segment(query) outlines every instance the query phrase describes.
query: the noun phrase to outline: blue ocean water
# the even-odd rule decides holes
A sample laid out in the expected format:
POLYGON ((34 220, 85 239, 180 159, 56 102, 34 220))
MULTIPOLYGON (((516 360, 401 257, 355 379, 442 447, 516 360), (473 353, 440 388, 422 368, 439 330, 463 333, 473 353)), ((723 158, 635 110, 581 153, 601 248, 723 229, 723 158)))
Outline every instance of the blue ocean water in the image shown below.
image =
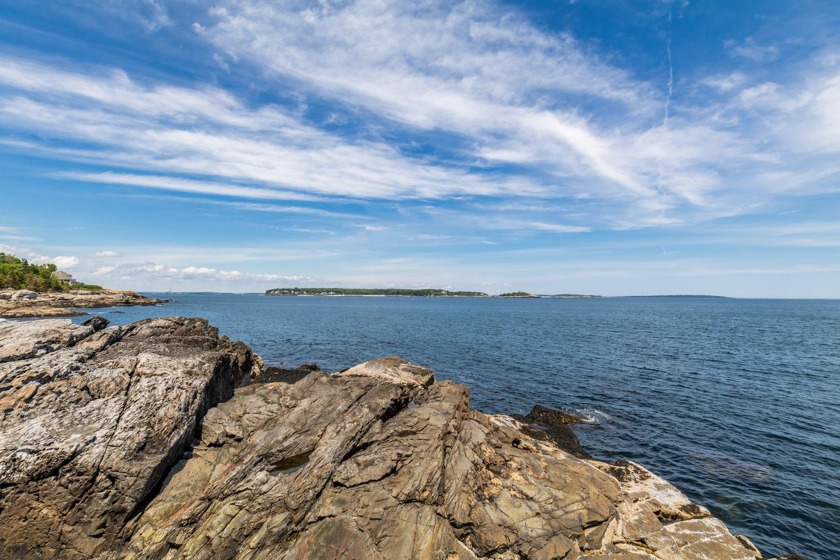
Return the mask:
POLYGON ((145 317, 177 315, 205 317, 231 338, 244 340, 270 365, 292 366, 315 361, 324 371, 341 369, 375 357, 397 355, 432 368, 439 379, 450 379, 470 386, 474 408, 493 413, 526 413, 534 403, 578 413, 589 420, 576 430, 585 447, 596 457, 609 460, 625 458, 640 462, 668 480, 725 521, 734 532, 747 535, 768 556, 793 551, 813 560, 837 558, 837 538, 840 533, 840 300, 749 300, 706 298, 500 299, 340 297, 272 297, 259 294, 189 294, 165 294, 174 300, 165 306, 92 310, 119 325, 145 317))

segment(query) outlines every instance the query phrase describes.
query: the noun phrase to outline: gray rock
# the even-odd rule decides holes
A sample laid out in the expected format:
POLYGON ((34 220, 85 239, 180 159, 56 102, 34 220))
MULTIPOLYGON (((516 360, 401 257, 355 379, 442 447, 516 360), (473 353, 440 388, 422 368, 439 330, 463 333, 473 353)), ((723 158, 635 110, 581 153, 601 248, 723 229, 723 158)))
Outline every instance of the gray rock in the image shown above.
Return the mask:
POLYGON ((128 519, 139 512, 150 495, 195 436, 197 426, 207 409, 232 395, 234 388, 251 368, 251 352, 246 346, 218 337, 217 330, 200 319, 175 318, 143 321, 132 325, 95 331, 97 325, 77 326, 65 320, 0 323, 0 477, 0 557, 87 558, 116 546, 118 533, 128 519))
POLYGON ((25 290, 12 292, 7 299, 0 297, 0 317, 16 318, 27 317, 48 317, 80 315, 84 314, 69 308, 95 308, 102 307, 155 305, 164 303, 168 300, 149 298, 131 291, 107 290, 79 290, 64 292, 39 293, 25 290))
POLYGON ((29 299, 29 300, 38 298, 38 293, 33 291, 27 290, 17 290, 12 294, 10 299, 15 300, 25 300, 29 299))

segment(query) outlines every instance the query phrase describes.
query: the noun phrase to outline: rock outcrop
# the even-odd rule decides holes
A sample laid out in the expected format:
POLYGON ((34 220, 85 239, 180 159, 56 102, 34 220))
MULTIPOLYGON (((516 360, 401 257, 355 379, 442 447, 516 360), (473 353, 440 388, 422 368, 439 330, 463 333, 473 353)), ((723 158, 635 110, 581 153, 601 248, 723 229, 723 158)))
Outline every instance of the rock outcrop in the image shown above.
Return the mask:
POLYGON ((83 315, 83 313, 71 309, 76 308, 94 308, 120 306, 155 305, 167 302, 167 300, 146 297, 132 291, 112 290, 75 290, 67 292, 49 293, 41 293, 25 290, 0 290, 0 318, 47 317, 53 317, 83 315))
POLYGON ((248 347, 218 337, 217 330, 201 319, 173 319, 145 320, 128 326, 105 328, 101 320, 78 326, 63 320, 0 323, 0 505, 0 558, 87 558, 116 547, 120 530, 131 517, 139 513, 162 479, 195 437, 197 426, 207 410, 231 396, 243 377, 249 375, 253 360, 248 347))
MULTIPOLYGON (((549 438, 538 439, 523 432, 523 424, 509 416, 489 416, 470 409, 468 388, 449 382, 435 382, 432 371, 391 356, 328 375, 310 366, 296 370, 252 371, 260 362, 242 345, 217 338, 215 331, 201 320, 165 319, 115 328, 50 321, 0 326, 0 397, 4 412, 0 435, 0 557, 33 556, 70 558, 449 559, 750 560, 761 558, 757 550, 662 479, 630 461, 609 464, 568 454, 549 438), (232 392, 239 379, 252 380, 232 392)), ((534 414, 543 422, 564 420, 543 410, 534 414)))

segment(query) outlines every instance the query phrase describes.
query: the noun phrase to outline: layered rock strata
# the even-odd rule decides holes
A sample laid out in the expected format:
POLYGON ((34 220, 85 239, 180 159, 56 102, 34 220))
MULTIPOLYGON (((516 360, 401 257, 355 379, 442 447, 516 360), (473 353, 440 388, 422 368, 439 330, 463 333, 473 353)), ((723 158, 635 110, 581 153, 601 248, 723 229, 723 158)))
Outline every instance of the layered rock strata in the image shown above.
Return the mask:
POLYGON ((201 320, 165 319, 99 330, 102 325, 77 326, 55 321, 0 326, 0 397, 4 412, 0 436, 0 556, 132 558, 371 559, 575 559, 622 560, 715 559, 755 560, 759 551, 665 481, 632 462, 604 463, 563 452, 550 438, 542 440, 526 434, 522 423, 508 416, 489 416, 470 409, 468 388, 449 382, 435 382, 432 371, 391 356, 328 375, 311 367, 294 370, 263 370, 248 348, 219 337, 201 320), (241 378, 251 382, 232 391, 241 378))
POLYGON ((71 309, 78 308, 95 308, 121 306, 154 305, 164 303, 168 300, 149 298, 132 291, 110 290, 102 290, 79 290, 57 293, 41 293, 24 290, 0 290, 0 318, 49 317, 73 316, 85 314, 71 309))
POLYGON ((88 558, 120 546, 120 532, 128 520, 139 514, 160 483, 194 438, 198 424, 208 409, 231 397, 234 389, 250 371, 255 360, 247 346, 219 337, 216 329, 199 319, 163 319, 142 321, 128 326, 105 328, 105 321, 99 317, 81 326, 62 320, 0 323, 0 558, 88 558))

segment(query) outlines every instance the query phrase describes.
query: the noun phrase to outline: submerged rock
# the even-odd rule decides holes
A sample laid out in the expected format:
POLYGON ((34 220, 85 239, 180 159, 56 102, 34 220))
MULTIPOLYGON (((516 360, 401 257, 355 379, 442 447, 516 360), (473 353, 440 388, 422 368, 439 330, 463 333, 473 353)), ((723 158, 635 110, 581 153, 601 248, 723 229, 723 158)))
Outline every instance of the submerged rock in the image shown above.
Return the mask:
POLYGON ((610 464, 575 457, 548 440, 537 439, 518 429, 522 424, 507 416, 489 416, 470 409, 468 388, 449 382, 435 382, 433 372, 395 357, 382 358, 330 375, 312 368, 292 370, 295 374, 255 372, 254 382, 232 390, 259 361, 242 345, 228 342, 201 320, 167 319, 102 330, 56 321, 0 326, 0 393, 5 414, 0 435, 0 556, 133 558, 530 559, 753 559, 761 557, 748 541, 731 535, 724 525, 665 481, 632 462, 610 464))

